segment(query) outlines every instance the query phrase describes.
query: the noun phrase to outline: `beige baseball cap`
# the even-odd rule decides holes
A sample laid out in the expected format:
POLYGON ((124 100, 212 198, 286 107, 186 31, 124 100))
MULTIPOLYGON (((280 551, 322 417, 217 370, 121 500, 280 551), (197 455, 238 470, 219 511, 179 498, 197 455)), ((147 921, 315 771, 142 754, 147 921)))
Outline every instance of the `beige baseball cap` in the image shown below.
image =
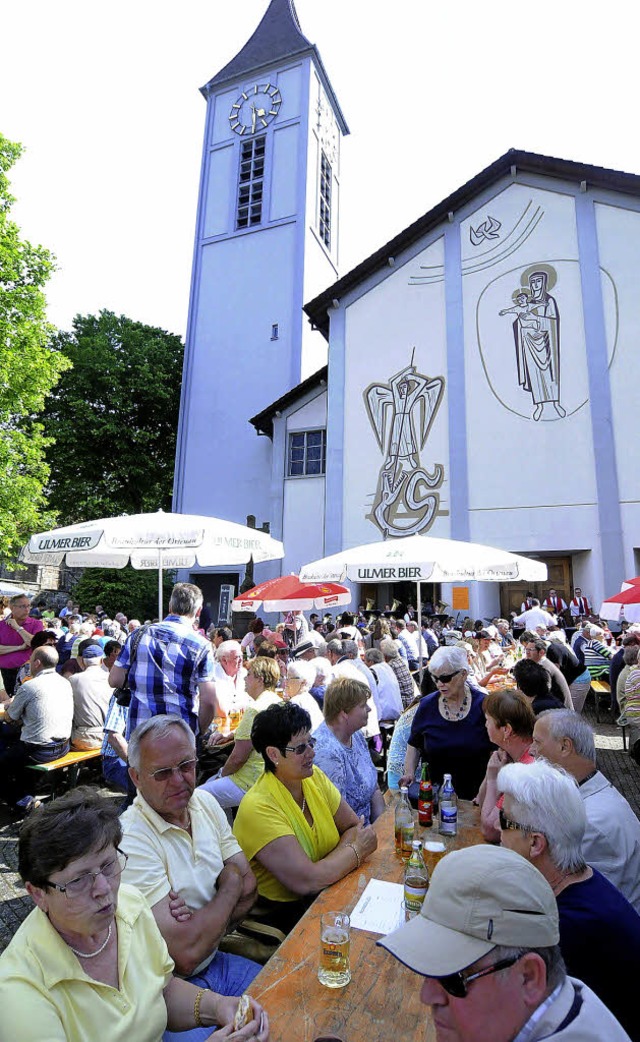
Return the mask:
POLYGON ((486 845, 478 845, 449 853, 437 864, 420 914, 377 942, 412 970, 425 976, 439 977, 460 971, 473 963, 498 945, 523 948, 550 947, 559 944, 558 910, 553 892, 539 870, 518 854, 506 848, 486 845))

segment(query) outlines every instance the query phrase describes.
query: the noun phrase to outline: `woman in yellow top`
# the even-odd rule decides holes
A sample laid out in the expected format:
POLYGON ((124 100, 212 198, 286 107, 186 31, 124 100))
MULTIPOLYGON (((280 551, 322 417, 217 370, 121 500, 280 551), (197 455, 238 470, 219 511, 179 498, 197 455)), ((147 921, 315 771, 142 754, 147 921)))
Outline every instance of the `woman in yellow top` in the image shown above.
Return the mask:
POLYGON ((119 850, 122 832, 116 806, 88 788, 78 788, 35 812, 22 827, 19 843, 19 871, 36 906, 0 958, 0 1042, 103 1042, 161 1042, 165 1029, 187 1032, 186 1038, 192 1037, 189 1029, 221 1026, 215 1035, 216 1042, 254 1039, 268 1042, 269 1030, 265 1012, 251 999, 252 1020, 246 1027, 234 1034, 233 1021, 239 999, 225 997, 173 976, 173 962, 149 906, 137 889, 119 884, 127 856, 119 850))
POLYGON ((293 702, 270 706, 255 717, 250 736, 254 747, 264 758, 264 772, 242 800, 235 821, 234 832, 247 857, 256 876, 262 909, 274 924, 287 932, 294 925, 320 890, 342 878, 357 867, 378 845, 373 827, 364 825, 326 776, 313 765, 315 740, 310 736, 311 721, 308 712, 293 702))
POLYGON ((262 756, 255 750, 251 740, 251 728, 256 715, 271 705, 283 701, 275 689, 280 679, 280 670, 276 660, 264 656, 259 656, 246 665, 245 691, 254 702, 245 711, 235 733, 235 741, 233 749, 220 771, 201 786, 214 796, 224 809, 237 807, 247 791, 257 780, 264 769, 262 756))

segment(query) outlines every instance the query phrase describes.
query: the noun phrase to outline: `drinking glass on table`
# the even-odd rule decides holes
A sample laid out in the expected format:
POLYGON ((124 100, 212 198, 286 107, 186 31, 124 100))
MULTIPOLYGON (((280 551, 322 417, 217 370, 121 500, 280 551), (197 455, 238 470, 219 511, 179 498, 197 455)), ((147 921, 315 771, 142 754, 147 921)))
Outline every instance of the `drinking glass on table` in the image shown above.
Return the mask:
POLYGON ((320 942, 320 955, 318 977, 320 983, 327 987, 334 988, 340 988, 345 986, 351 981, 350 962, 350 919, 347 914, 339 913, 325 913, 321 915, 320 929, 321 933, 320 942))

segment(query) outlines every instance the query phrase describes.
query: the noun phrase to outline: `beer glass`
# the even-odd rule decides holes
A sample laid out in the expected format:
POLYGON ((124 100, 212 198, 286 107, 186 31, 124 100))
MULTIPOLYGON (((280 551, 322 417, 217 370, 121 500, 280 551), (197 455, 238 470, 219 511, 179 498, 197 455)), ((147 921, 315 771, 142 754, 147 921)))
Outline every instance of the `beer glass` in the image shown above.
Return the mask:
POLYGON ((428 839, 423 842, 423 855, 425 863, 427 866, 430 880, 432 877, 433 871, 441 858, 448 852, 444 842, 437 840, 430 840, 428 839))
POLYGON ((349 954, 350 950, 350 919, 348 915, 340 913, 326 913, 321 915, 320 929, 321 931, 318 976, 320 983, 329 988, 341 988, 347 985, 351 979, 349 954))

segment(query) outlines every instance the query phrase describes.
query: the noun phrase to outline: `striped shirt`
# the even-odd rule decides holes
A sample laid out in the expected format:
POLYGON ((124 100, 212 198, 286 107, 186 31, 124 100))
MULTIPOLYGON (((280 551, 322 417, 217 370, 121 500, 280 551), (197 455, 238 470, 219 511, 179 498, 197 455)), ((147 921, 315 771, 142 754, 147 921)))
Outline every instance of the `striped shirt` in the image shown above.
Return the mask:
POLYGON ((585 665, 590 675, 592 680, 604 677, 608 677, 612 655, 612 650, 599 640, 595 639, 586 641, 581 647, 585 665))
MULTIPOLYGON (((133 667, 129 671, 128 680, 132 695, 127 726, 127 739, 140 722, 160 714, 179 714, 197 734, 199 701, 198 685, 215 679, 214 661, 210 642, 195 631, 190 623, 177 615, 168 615, 163 621, 146 628, 138 644, 133 667)), ((129 670, 132 633, 122 649, 115 665, 129 670)))

